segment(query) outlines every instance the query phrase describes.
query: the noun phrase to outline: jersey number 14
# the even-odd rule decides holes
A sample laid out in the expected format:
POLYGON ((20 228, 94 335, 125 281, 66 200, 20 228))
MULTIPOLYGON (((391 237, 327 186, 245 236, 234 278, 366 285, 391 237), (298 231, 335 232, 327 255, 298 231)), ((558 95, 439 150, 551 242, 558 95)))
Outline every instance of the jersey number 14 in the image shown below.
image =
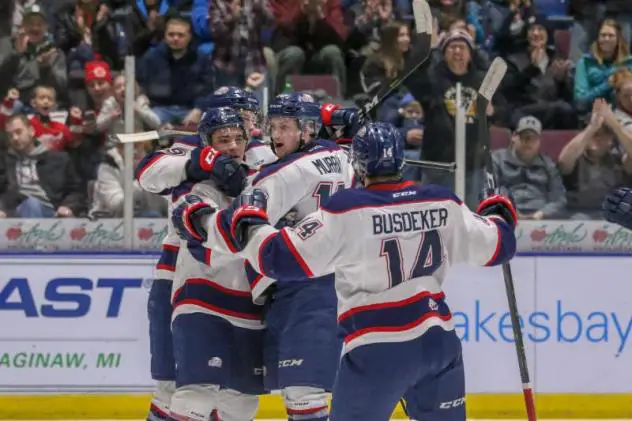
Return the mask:
POLYGON ((400 242, 398 238, 389 238, 382 241, 380 256, 385 257, 390 280, 391 289, 405 281, 415 278, 432 275, 438 269, 442 262, 442 248, 440 234, 436 231, 428 231, 423 233, 416 257, 408 276, 406 276, 405 267, 400 242))

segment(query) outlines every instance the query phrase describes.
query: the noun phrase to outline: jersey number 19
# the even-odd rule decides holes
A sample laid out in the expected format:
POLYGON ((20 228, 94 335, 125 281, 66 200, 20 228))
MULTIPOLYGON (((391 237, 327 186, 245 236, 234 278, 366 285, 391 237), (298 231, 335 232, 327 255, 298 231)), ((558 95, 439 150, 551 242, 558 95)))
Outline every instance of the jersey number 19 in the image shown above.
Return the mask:
POLYGON ((428 231, 423 233, 416 257, 415 261, 407 277, 406 275, 400 242, 398 238, 389 238, 382 241, 380 256, 385 257, 390 280, 391 289, 405 281, 415 278, 432 275, 438 269, 442 262, 442 252, 441 239, 438 231, 428 231))

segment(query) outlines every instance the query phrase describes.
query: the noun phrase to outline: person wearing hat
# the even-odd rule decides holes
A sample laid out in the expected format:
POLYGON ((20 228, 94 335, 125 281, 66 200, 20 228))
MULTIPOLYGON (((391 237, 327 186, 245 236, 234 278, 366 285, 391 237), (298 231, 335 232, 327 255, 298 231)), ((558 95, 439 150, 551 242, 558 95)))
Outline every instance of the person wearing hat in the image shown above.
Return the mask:
POLYGON ((504 95, 508 99, 510 109, 514 110, 511 121, 516 122, 521 116, 534 115, 541 121, 545 129, 574 129, 578 127, 577 115, 572 104, 573 90, 573 78, 574 66, 570 61, 557 56, 553 47, 548 46, 548 25, 546 16, 540 15, 534 15, 527 19, 527 46, 521 51, 515 52, 507 57, 508 71, 501 88, 504 95))
MULTIPOLYGON (((24 31, 25 42, 20 45, 16 44, 16 48, 22 56, 18 70, 14 78, 14 87, 19 90, 22 102, 28 103, 32 95, 32 90, 38 85, 43 85, 53 86, 57 92, 61 93, 65 92, 67 84, 67 70, 65 56, 56 46, 52 36, 48 31, 49 27, 43 9, 37 4, 24 8, 22 28, 18 32, 19 37, 20 31, 24 31)), ((61 96, 58 102, 64 103, 65 98, 61 96)))
POLYGON ((498 180, 498 184, 508 189, 513 198, 521 219, 529 219, 533 220, 552 219, 562 216, 565 210, 566 202, 566 193, 561 176, 554 161, 540 151, 540 147, 542 128, 541 122, 534 116, 526 116, 520 119, 512 136, 511 144, 509 148, 497 150, 492 153, 493 167, 498 180))
MULTIPOLYGON (((482 163, 477 161, 477 157, 480 146, 475 140, 478 136, 477 132, 476 101, 477 91, 484 77, 484 72, 472 65, 473 40, 466 31, 456 30, 445 34, 439 45, 443 55, 436 64, 432 65, 408 80, 406 84, 411 94, 421 103, 424 114, 425 126, 421 151, 422 159, 440 162, 455 162, 455 119, 457 107, 456 101, 457 83, 461 83, 461 91, 466 117, 466 176, 467 183, 465 201, 470 206, 475 206, 478 202, 478 194, 482 187, 483 178, 482 163)), ((454 189, 454 175, 445 171, 424 169, 421 180, 427 184, 437 184, 454 189)), ((501 109, 502 96, 496 94, 486 112, 493 120, 496 109, 501 109)))

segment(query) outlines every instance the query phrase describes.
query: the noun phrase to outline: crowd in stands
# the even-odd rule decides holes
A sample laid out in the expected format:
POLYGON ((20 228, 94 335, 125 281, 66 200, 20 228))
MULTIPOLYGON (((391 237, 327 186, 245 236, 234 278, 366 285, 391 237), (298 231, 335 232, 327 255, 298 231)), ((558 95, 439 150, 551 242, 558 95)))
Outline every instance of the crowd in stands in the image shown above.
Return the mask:
MULTIPOLYGON (((417 44, 411 0, 7 0, 0 3, 0 142, 0 217, 121 217, 123 205, 124 164, 121 146, 108 134, 124 132, 125 56, 132 53, 136 60, 135 123, 138 131, 174 126, 194 127, 203 113, 205 96, 224 85, 245 86, 261 97, 264 86, 271 95, 290 90, 314 90, 342 103, 359 102, 402 74, 417 44)), ((630 185, 632 145, 632 0, 429 0, 434 18, 431 61, 380 107, 377 118, 399 126, 407 143, 407 157, 446 162, 455 160, 454 119, 456 108, 456 84, 461 83, 466 116, 468 204, 475 202, 481 183, 480 146, 476 141, 476 91, 492 59, 501 55, 508 64, 508 72, 487 113, 492 125, 493 166, 501 183, 512 192, 522 219, 601 219, 600 206, 605 193, 616 186, 630 185)), ((136 217, 158 217, 166 214, 165 202, 136 189, 134 196, 136 217)), ((404 174, 407 178, 452 186, 452 174, 409 167, 404 174)), ((136 159, 156 145, 136 144, 136 159)))

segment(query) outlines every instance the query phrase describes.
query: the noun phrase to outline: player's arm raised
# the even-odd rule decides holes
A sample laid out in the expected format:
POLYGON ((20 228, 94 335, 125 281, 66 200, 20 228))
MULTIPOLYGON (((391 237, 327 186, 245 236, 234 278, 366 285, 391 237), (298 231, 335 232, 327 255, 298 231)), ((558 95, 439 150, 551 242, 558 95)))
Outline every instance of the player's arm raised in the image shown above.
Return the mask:
POLYGON ((135 171, 135 177, 141 187, 148 192, 159 194, 169 194, 174 187, 176 187, 186 180, 186 165, 190 158, 190 151, 195 148, 194 143, 184 142, 176 142, 168 149, 160 150, 148 153, 138 164, 135 171))
POLYGON ((266 211, 266 198, 262 191, 255 189, 251 193, 243 195, 236 199, 237 203, 231 219, 231 236, 241 251, 240 255, 248 260, 255 270, 265 276, 281 281, 289 281, 309 277, 317 277, 333 272, 343 243, 339 235, 332 235, 335 230, 333 226, 334 222, 325 211, 319 210, 309 215, 294 227, 278 230, 269 223, 266 211))
POLYGON ((455 249, 452 254, 459 261, 480 266, 493 266, 508 262, 516 253, 516 238, 514 233, 518 218, 517 213, 509 198, 500 194, 491 194, 480 202, 476 213, 469 210, 464 204, 460 205, 462 216, 452 234, 456 237, 452 243, 455 249))

